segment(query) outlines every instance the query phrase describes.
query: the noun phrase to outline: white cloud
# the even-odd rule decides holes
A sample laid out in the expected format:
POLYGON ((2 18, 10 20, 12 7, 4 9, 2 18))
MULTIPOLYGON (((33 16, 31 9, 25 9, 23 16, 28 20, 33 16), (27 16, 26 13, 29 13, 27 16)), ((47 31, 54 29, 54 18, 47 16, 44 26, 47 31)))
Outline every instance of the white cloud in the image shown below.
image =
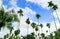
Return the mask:
POLYGON ((17 0, 10 0, 10 4, 14 7, 17 7, 17 0))
POLYGON ((0 8, 2 4, 2 0, 0 0, 0 8))
POLYGON ((2 0, 0 0, 0 4, 2 4, 2 0))
POLYGON ((26 0, 27 2, 31 2, 40 6, 43 8, 48 9, 48 1, 50 0, 26 0))

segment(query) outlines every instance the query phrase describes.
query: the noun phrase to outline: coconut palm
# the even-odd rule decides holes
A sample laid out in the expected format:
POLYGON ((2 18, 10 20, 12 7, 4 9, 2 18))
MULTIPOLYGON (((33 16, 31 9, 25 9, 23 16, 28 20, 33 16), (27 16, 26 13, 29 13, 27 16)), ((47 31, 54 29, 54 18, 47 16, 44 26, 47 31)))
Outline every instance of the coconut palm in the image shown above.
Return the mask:
MULTIPOLYGON (((20 20, 21 22, 21 16, 23 16, 23 12, 21 8, 18 12, 20 16, 20 20)), ((19 24, 20 27, 20 22, 19 24)))
POLYGON ((41 30, 42 33, 43 24, 40 24, 41 30))
MULTIPOLYGON (((52 2, 53 1, 48 2, 49 5, 47 6, 50 7, 53 11, 54 5, 52 2)), ((53 13, 52 12, 54 22, 56 30, 57 30, 57 26, 55 20, 53 13)))
MULTIPOLYGON (((36 14, 36 18, 38 19, 38 26, 36 28, 38 31, 39 21, 40 16, 41 18, 40 14, 36 14)), ((40 31, 40 29, 38 34, 39 36, 40 31)))
POLYGON ((36 18, 38 19, 38 26, 39 24, 39 18, 42 17, 38 14, 36 14, 36 18))
POLYGON ((48 24, 46 25, 49 29, 49 34, 50 32, 50 23, 46 23, 48 24))
POLYGON ((37 36, 38 26, 35 27, 36 35, 36 39, 37 39, 37 36))
POLYGON ((58 9, 58 6, 57 5, 53 5, 53 8, 52 8, 56 13, 57 17, 59 21, 60 24, 60 20, 56 10, 58 9))
POLYGON ((26 22, 28 25, 27 30, 27 34, 29 34, 29 26, 30 22, 28 17, 26 20, 26 22))
POLYGON ((53 7, 54 4, 53 4, 51 0, 49 3, 48 1, 48 7, 53 7))
POLYGON ((34 23, 31 23, 32 29, 33 27, 33 33, 34 31, 35 26, 36 28, 36 23, 32 22, 34 23))

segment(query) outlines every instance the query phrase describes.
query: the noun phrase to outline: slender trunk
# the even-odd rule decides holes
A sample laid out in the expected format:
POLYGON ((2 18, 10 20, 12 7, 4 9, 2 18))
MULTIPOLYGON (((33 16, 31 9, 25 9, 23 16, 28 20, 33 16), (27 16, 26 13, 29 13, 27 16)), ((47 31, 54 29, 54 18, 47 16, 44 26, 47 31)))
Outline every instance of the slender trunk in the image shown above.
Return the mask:
POLYGON ((41 34, 43 32, 41 27, 41 34))
POLYGON ((37 30, 36 32, 36 39, 37 39, 37 30))
MULTIPOLYGON (((41 29, 41 34, 42 32, 42 27, 41 29)), ((42 39, 43 39, 42 35, 41 38, 42 39)))
POLYGON ((50 33, 50 27, 49 29, 49 35, 50 33))
POLYGON ((53 13, 52 14, 53 18, 56 30, 57 30, 57 26, 55 20, 53 13))
POLYGON ((29 25, 28 23, 27 30, 27 36, 29 33, 29 25))
POLYGON ((60 24, 60 20, 56 10, 55 11, 59 22, 60 24))
POLYGON ((39 24, 39 18, 38 20, 38 30, 39 34, 38 32, 39 36, 37 37, 40 37, 40 33, 39 24))
POLYGON ((21 16, 20 16, 19 27, 17 28, 19 28, 21 24, 20 25, 21 21, 21 16))
MULTIPOLYGON (((20 24, 21 26, 20 22, 21 24, 21 15, 20 18, 18 29, 20 29, 20 24)), ((20 36, 21 37, 21 33, 20 36)), ((21 39, 22 38, 20 38, 20 39, 21 39)))
POLYGON ((34 29, 33 27, 33 31, 34 33, 34 29))

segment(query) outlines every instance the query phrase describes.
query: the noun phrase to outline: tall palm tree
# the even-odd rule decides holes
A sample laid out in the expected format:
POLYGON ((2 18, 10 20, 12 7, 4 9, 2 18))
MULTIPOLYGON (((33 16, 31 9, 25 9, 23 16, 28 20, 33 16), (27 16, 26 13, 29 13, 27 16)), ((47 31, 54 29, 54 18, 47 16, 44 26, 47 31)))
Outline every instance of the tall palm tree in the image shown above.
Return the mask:
POLYGON ((42 36, 44 36, 42 32, 43 24, 38 25, 41 27, 41 39, 45 38, 42 36))
POLYGON ((18 13, 20 17, 18 29, 21 29, 19 27, 21 26, 20 21, 21 23, 21 16, 23 16, 23 12, 21 8, 18 12, 18 13))
POLYGON ((36 28, 36 23, 32 22, 34 23, 31 23, 32 29, 33 27, 33 33, 34 31, 35 26, 36 28))
POLYGON ((37 24, 35 28, 36 34, 36 39, 37 39, 38 35, 37 34, 38 28, 37 24))
MULTIPOLYGON (((37 12, 36 17, 38 20, 38 26, 35 28, 38 29, 37 27, 39 26, 39 18, 41 17, 40 14, 38 14, 37 12)), ((40 29, 39 32, 38 34, 40 34, 40 29)))
POLYGON ((49 34, 50 32, 50 23, 46 23, 48 24, 46 25, 49 29, 49 34))
POLYGON ((41 30, 42 33, 43 24, 40 24, 41 30))
POLYGON ((59 23, 60 23, 60 20, 56 10, 58 9, 58 6, 57 5, 53 5, 53 8, 52 8, 56 13, 59 23))
POLYGON ((38 26, 39 24, 39 18, 41 17, 40 14, 36 14, 36 18, 38 19, 38 26))
MULTIPOLYGON (((49 7, 53 10, 54 3, 53 5, 52 1, 48 2, 49 5, 47 6, 49 7)), ((57 30, 57 26, 55 20, 53 13, 52 12, 54 22, 56 30, 57 30)))
MULTIPOLYGON (((23 16, 23 12, 21 8, 18 12, 20 17, 20 21, 21 21, 21 16, 23 16)), ((20 27, 20 22, 19 24, 20 27)))
POLYGON ((27 30, 27 34, 29 34, 29 26, 30 22, 28 17, 26 20, 26 22, 28 25, 27 30))

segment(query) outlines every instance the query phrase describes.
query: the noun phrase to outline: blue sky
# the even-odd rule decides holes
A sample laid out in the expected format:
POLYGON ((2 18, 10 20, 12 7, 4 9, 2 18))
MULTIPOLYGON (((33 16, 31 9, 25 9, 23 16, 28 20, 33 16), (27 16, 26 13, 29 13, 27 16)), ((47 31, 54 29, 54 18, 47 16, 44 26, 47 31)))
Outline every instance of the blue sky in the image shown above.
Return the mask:
MULTIPOLYGON (((26 0, 17 0, 16 3, 17 1, 17 6, 23 8, 24 10, 25 7, 29 7, 29 8, 37 13, 39 13, 41 15, 40 22, 49 22, 53 21, 51 13, 52 13, 51 9, 46 9, 40 6, 39 6, 36 4, 30 2, 26 2, 26 0)), ((3 4, 7 6, 7 8, 11 8, 12 6, 9 1, 11 0, 3 0, 3 4)), ((36 18, 32 18, 31 20, 36 21, 36 18)))

